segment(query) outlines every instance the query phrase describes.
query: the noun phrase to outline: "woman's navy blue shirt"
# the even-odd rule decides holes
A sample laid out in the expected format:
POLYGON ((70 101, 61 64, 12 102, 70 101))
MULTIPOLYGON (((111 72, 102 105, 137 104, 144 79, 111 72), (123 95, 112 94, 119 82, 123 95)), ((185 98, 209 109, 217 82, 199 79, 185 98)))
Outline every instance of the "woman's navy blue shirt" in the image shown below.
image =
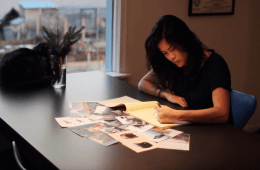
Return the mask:
POLYGON ((183 84, 180 86, 175 87, 175 95, 179 96, 184 97, 188 105, 189 109, 203 109, 213 107, 212 94, 212 93, 216 88, 221 87, 230 91, 231 91, 231 77, 229 69, 227 64, 223 58, 213 50, 210 50, 212 53, 205 62, 203 66, 199 69, 198 73, 198 77, 195 81, 189 82, 186 80, 184 80, 183 84))

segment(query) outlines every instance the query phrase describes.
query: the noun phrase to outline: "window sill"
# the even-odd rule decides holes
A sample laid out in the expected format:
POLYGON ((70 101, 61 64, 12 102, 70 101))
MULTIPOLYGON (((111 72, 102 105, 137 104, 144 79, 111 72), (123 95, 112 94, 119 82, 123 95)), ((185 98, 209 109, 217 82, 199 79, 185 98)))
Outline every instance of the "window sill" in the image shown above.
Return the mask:
POLYGON ((131 76, 131 74, 123 73, 110 72, 106 72, 107 75, 117 78, 122 79, 126 79, 131 76))

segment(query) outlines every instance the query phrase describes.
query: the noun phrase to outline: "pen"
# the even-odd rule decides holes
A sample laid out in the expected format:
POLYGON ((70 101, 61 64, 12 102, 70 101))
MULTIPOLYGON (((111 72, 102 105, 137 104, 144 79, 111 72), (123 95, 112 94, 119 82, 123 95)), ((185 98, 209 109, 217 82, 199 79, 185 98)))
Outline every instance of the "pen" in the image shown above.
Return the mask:
POLYGON ((162 106, 158 103, 157 103, 159 107, 157 107, 156 112, 157 115, 156 116, 157 121, 160 122, 159 117, 160 119, 158 112, 159 114, 159 110, 161 107, 162 106))
POLYGON ((161 109, 161 105, 158 103, 157 103, 159 107, 158 106, 156 110, 157 116, 158 118, 159 114, 158 116, 159 111, 160 107, 161 109))
POLYGON ((176 121, 172 122, 172 124, 189 124, 191 122, 185 121, 176 121))

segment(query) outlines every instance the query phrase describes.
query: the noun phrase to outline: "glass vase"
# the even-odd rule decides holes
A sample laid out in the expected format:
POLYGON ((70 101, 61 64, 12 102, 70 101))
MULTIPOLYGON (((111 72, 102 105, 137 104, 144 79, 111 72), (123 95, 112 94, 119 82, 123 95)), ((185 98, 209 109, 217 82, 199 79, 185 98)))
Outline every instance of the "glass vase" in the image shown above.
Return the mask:
POLYGON ((67 60, 67 55, 64 59, 60 58, 60 64, 59 62, 60 72, 60 80, 55 82, 56 83, 52 86, 55 88, 59 88, 67 86, 66 85, 66 76, 67 60))

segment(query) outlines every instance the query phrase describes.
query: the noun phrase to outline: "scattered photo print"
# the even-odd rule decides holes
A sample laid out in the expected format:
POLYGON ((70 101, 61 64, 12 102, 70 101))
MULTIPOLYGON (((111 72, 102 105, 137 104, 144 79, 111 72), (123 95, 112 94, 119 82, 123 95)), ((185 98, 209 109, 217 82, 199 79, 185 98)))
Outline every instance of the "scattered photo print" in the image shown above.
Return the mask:
POLYGON ((105 122, 107 122, 116 126, 122 126, 123 124, 119 121, 117 119, 115 120, 105 120, 105 122))
POLYGON ((109 134, 110 136, 119 141, 122 143, 127 142, 136 141, 134 140, 144 139, 145 137, 145 136, 137 132, 133 131, 125 131, 123 132, 116 133, 112 134, 109 134))
POLYGON ((158 148, 160 147, 160 145, 156 143, 145 138, 138 140, 131 141, 133 142, 128 142, 122 143, 122 144, 136 152, 137 152, 137 153, 146 151, 158 148))
POLYGON ((115 125, 109 123, 105 121, 101 122, 97 122, 97 124, 100 126, 102 126, 102 128, 100 128, 100 131, 107 134, 111 134, 125 131, 126 130, 115 125))
POLYGON ((150 142, 137 142, 139 143, 134 143, 134 145, 139 147, 142 148, 149 148, 153 146, 150 142))
POLYGON ((120 122, 120 121, 116 119, 117 120, 104 120, 107 122, 115 126, 117 126, 123 129, 125 129, 130 125, 125 125, 120 122))
POLYGON ((150 130, 158 132, 161 133, 163 133, 168 136, 173 137, 178 135, 184 132, 172 129, 163 129, 156 127, 155 127, 150 130))
POLYGON ((190 134, 187 134, 184 133, 180 134, 176 136, 172 137, 161 142, 158 143, 162 146, 160 147, 164 149, 169 149, 182 150, 189 151, 190 141, 190 134))
POLYGON ((95 111, 97 106, 103 106, 101 105, 96 102, 69 102, 69 113, 70 113, 69 117, 77 117, 86 118, 90 118, 91 114, 93 114, 95 111))
POLYGON ((112 126, 107 126, 102 129, 100 131, 107 134, 112 134, 121 132, 125 131, 127 131, 123 129, 118 127, 112 126))
POLYGON ((111 137, 107 135, 102 133, 103 132, 96 132, 88 136, 88 138, 105 146, 107 146, 117 143, 118 141, 111 137))
MULTIPOLYGON (((87 127, 87 129, 85 126, 84 130, 88 130, 88 131, 93 133, 95 132, 99 132, 99 131, 103 132, 107 134, 111 134, 125 131, 125 129, 123 129, 112 124, 108 123, 104 121, 100 122, 96 122, 91 124, 92 125, 87 127)), ((80 130, 82 130, 81 128, 80 130)))
POLYGON ((116 117, 119 115, 113 112, 110 113, 112 114, 94 114, 96 113, 91 114, 89 119, 93 120, 91 121, 104 120, 116 120, 116 117))
POLYGON ((137 139, 138 137, 138 136, 130 132, 126 133, 128 132, 121 134, 120 137, 124 139, 137 139))
POLYGON ((103 105, 96 103, 98 102, 87 102, 87 104, 91 111, 94 112, 95 111, 97 106, 101 106, 103 105))
POLYGON ((132 130, 140 133, 144 133, 144 132, 153 128, 153 125, 151 125, 147 123, 146 123, 142 125, 131 125, 127 127, 128 130, 132 130))
POLYGON ((92 134, 95 133, 88 130, 88 129, 93 126, 96 126, 96 123, 90 123, 92 124, 88 124, 79 126, 69 127, 70 130, 79 135, 83 137, 87 137, 92 134))
POLYGON ((127 115, 129 116, 119 116, 115 118, 120 121, 122 124, 126 124, 131 125, 129 124, 134 125, 145 125, 146 123, 145 122, 134 117, 127 115))
POLYGON ((90 109, 87 104, 87 102, 69 102, 69 110, 70 116, 68 117, 87 117, 87 113, 88 114, 90 113, 90 109))
POLYGON ((128 115, 121 110, 117 110, 111 109, 114 111, 111 111, 115 113, 119 115, 117 116, 126 116, 128 115))
POLYGON ((114 110, 108 107, 102 106, 97 106, 95 112, 93 113, 100 114, 104 114, 102 115, 111 114, 117 114, 119 113, 115 113, 114 110))
POLYGON ((109 107, 101 106, 97 106, 95 112, 94 113, 100 114, 104 114, 105 110, 109 107))
POLYGON ((167 134, 171 132, 169 129, 164 129, 156 127, 153 127, 151 130, 161 133, 166 133, 167 134))
POLYGON ((161 133, 151 130, 149 130, 147 131, 143 133, 142 133, 145 137, 146 135, 146 138, 155 142, 159 142, 167 139, 171 137, 164 134, 165 133, 161 133))
POLYGON ((115 116, 116 117, 124 114, 123 113, 123 112, 119 110, 114 110, 110 108, 102 106, 96 102, 69 102, 69 110, 70 116, 68 117, 88 118, 92 121, 105 120, 116 120, 115 116), (96 112, 96 109, 98 113, 94 113, 96 112))
POLYGON ((175 143, 182 143, 189 144, 190 140, 190 134, 183 133, 181 134, 180 134, 176 136, 171 138, 172 139, 173 139, 175 143))
POLYGON ((55 119, 59 124, 62 127, 68 127, 79 126, 81 125, 93 123, 92 121, 91 121, 87 118, 75 118, 65 117, 61 117, 59 118, 55 118, 55 119))
POLYGON ((87 128, 88 131, 93 132, 97 132, 101 130, 102 128, 103 130, 103 126, 101 124, 97 124, 97 125, 87 128))

